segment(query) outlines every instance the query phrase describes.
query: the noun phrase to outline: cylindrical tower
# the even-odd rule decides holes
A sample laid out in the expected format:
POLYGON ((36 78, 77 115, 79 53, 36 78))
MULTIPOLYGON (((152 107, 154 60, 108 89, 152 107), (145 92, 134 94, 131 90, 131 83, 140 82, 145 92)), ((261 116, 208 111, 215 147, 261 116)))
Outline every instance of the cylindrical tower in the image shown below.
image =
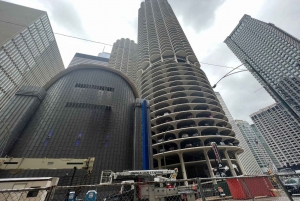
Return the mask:
POLYGON ((130 77, 134 82, 136 81, 137 65, 138 58, 137 55, 137 51, 138 47, 136 43, 134 41, 127 38, 127 39, 122 38, 122 39, 117 40, 113 45, 113 46, 108 66, 117 70, 121 71, 130 77))
POLYGON ((239 142, 235 137, 235 133, 233 132, 226 116, 212 89, 204 72, 200 69, 200 65, 178 21, 167 0, 147 0, 141 4, 139 11, 138 46, 139 52, 139 62, 140 66, 137 83, 141 96, 146 99, 150 100, 151 106, 151 124, 154 164, 154 168, 166 168, 170 169, 176 167, 180 169, 179 178, 212 177, 217 166, 211 144, 213 142, 217 143, 220 154, 223 159, 221 162, 229 167, 231 175, 243 174, 243 169, 240 164, 237 154, 241 153, 243 150, 237 146, 239 142))
POLYGON ((139 55, 141 67, 143 69, 154 63, 163 61, 172 60, 182 61, 199 66, 200 66, 198 61, 182 29, 174 13, 167 0, 147 0, 141 3, 141 6, 139 10, 138 31, 138 37, 139 55))

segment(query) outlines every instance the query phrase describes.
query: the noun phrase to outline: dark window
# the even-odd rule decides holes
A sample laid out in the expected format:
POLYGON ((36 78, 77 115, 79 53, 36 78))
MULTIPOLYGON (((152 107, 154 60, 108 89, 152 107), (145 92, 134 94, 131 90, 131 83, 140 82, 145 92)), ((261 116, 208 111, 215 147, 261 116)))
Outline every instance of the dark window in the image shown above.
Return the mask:
POLYGON ((75 86, 77 88, 87 88, 99 90, 106 91, 114 91, 114 88, 109 87, 101 86, 86 84, 82 84, 76 83, 75 86))
POLYGON ((111 110, 111 106, 105 105, 100 105, 85 103, 75 103, 67 102, 65 106, 66 107, 81 108, 99 109, 111 110))
MULTIPOLYGON (((37 196, 39 192, 39 190, 37 189, 31 189, 33 190, 29 190, 27 194, 27 197, 37 197, 37 196)), ((39 187, 30 187, 33 188, 41 188, 39 187)))

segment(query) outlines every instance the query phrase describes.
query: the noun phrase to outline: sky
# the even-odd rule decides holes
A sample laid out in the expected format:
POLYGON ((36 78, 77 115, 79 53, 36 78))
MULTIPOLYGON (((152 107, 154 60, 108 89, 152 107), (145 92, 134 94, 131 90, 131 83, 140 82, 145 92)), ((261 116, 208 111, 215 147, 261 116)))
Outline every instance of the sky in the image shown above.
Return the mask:
MULTIPOLYGON (((252 17, 265 22, 270 22, 294 36, 300 39, 300 0, 168 0, 173 9, 199 61, 206 63, 210 63, 224 66, 235 67, 242 64, 223 42, 235 27, 244 14, 248 14, 252 17)), ((129 38, 137 42, 138 11, 141 0, 5 0, 5 1, 41 10, 47 11, 54 33, 59 33, 101 42, 109 44, 113 44, 117 39, 124 38, 129 38)), ((220 92, 234 119, 240 119, 252 122, 249 115, 261 109, 274 103, 274 101, 269 95, 249 72, 241 72, 228 77, 222 80, 218 85, 215 90, 220 92)), ((101 51, 111 52, 111 46, 77 40, 59 35, 55 35, 65 67, 67 67, 76 52, 93 55, 98 55, 101 51)), ((203 69, 212 85, 232 69, 201 64, 203 69)))

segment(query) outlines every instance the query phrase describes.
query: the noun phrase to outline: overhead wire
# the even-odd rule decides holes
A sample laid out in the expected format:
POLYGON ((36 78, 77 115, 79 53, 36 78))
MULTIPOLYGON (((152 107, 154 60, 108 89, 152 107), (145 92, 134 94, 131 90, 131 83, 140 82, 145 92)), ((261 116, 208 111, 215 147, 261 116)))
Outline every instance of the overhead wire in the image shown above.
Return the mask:
MULTIPOLYGON (((233 73, 232 72, 237 69, 243 65, 245 65, 243 63, 233 69, 227 73, 216 82, 212 87, 213 88, 215 88, 220 81, 225 78, 231 75, 231 74, 235 74, 233 73)), ((240 72, 247 71, 245 70, 240 70, 242 71, 238 71, 240 72)))
POLYGON ((231 68, 235 68, 237 67, 232 67, 220 65, 214 64, 203 62, 198 62, 203 64, 210 65, 220 67, 231 68))
MULTIPOLYGON (((90 40, 86 39, 73 36, 63 34, 57 33, 53 33, 55 34, 63 36, 72 38, 81 40, 91 42, 97 43, 110 46, 114 47, 113 46, 113 45, 101 42, 90 40)), ((222 65, 214 64, 203 62, 198 62, 202 64, 210 65, 218 67, 231 68, 236 68, 234 67, 224 66, 222 65)), ((118 48, 129 49, 129 48, 122 47, 118 47, 118 48)))
MULTIPOLYGON (((55 33, 54 31, 54 34, 63 36, 72 38, 81 40, 90 42, 97 43, 110 46, 114 46, 113 45, 101 42, 90 40, 77 37, 63 34, 59 33, 55 33)), ((128 49, 130 48, 125 48, 128 49)))
MULTIPOLYGON (((101 42, 87 39, 82 38, 65 34, 54 32, 52 33, 58 35, 75 39, 90 42, 105 45, 113 47, 113 45, 111 44, 101 42)), ((203 62, 199 62, 199 63, 207 65, 215 66, 216 67, 231 68, 233 69, 237 67, 233 67, 221 65, 209 63, 203 62)), ((23 25, 16 23, 6 21, 2 20, 0 20, 0 22, 6 23, 14 25, 23 27, 28 28, 28 26, 23 25)), ((241 69, 241 71, 233 73, 232 74, 238 73, 241 72, 246 71, 248 70, 241 69)), ((28 140, 26 139, 16 138, 17 140, 26 141, 28 140)), ((131 48, 119 47, 120 48, 126 49, 130 49, 131 48)), ((254 93, 258 91, 263 88, 263 87, 254 92, 254 93)), ((242 65, 241 63, 240 67, 242 65)), ((3 153, 3 150, 2 151, 3 153)), ((2 153, 1 154, 2 156, 2 153)))
MULTIPOLYGON (((101 42, 87 39, 82 38, 68 35, 67 34, 63 34, 54 32, 52 33, 58 35, 62 36, 84 41, 96 43, 109 46, 113 47, 113 45, 111 44, 101 42)), ((198 62, 202 64, 209 65, 219 67, 227 68, 231 68, 233 69, 237 67, 233 67, 221 65, 209 63, 203 62, 198 62)), ((0 22, 2 22, 15 25, 25 27, 27 28, 27 26, 19 24, 6 21, 2 20, 0 20, 0 22)), ((117 48, 129 49, 131 48, 119 47, 117 48)), ((248 71, 244 69, 240 69, 243 71, 238 71, 241 72, 246 71, 248 71)), ((260 88, 253 93, 255 93, 261 89, 264 87, 260 88)), ((242 65, 241 63, 240 67, 242 65)), ((235 73, 231 73, 234 74, 235 74, 235 73)), ((238 73, 237 71, 236 74, 237 73, 238 73)))
MULTIPOLYGON (((82 38, 68 35, 67 34, 63 34, 55 32, 52 33, 54 34, 62 36, 84 41, 96 43, 109 46, 113 47, 113 45, 111 44, 101 42, 87 39, 82 38)), ((237 67, 233 67, 221 65, 215 64, 204 62, 198 62, 202 64, 209 65, 219 67, 227 68, 231 68, 233 69, 237 67)), ((27 28, 27 26, 19 24, 6 21, 2 20, 0 20, 0 22, 2 22, 15 25, 20 26, 27 28)), ((131 48, 119 47, 117 48, 129 49, 131 48)), ((240 71, 240 72, 244 71, 248 71, 244 69, 240 69, 243 71, 240 71)), ((260 90, 261 88, 257 90, 254 93, 260 90)), ((242 65, 241 63, 240 67, 242 65)), ((231 74, 236 74, 234 73, 233 73, 231 74)))
MULTIPOLYGON (((52 33, 58 35, 62 36, 84 41, 96 43, 109 46, 113 47, 113 45, 111 44, 101 42, 87 39, 82 38, 69 35, 65 34, 57 33, 58 32, 54 32, 52 33)), ((221 65, 215 64, 204 62, 198 62, 202 64, 209 65, 219 67, 227 68, 231 68, 233 69, 237 67, 233 67, 221 65)), ((6 21, 2 20, 0 20, 0 22, 2 22, 15 25, 25 27, 27 28, 27 26, 19 24, 6 21)), ((129 49, 131 48, 119 47, 117 48, 129 49)), ((244 69, 240 69, 243 70, 238 72, 248 71, 244 69)), ((254 93, 260 90, 261 88, 257 90, 254 93)), ((243 64, 239 65, 240 66, 243 64)), ((234 74, 236 73, 231 73, 234 74)))
MULTIPOLYGON (((62 36, 71 38, 84 41, 96 43, 109 46, 113 47, 113 45, 108 43, 101 42, 87 39, 78 37, 65 34, 54 32, 53 33, 53 34, 62 36)), ((227 66, 215 64, 203 62, 199 62, 199 63, 207 65, 210 65, 218 67, 229 68, 236 68, 234 67, 227 66)), ((16 23, 6 21, 2 20, 0 20, 0 22, 2 22, 15 25, 20 26, 27 28, 28 26, 23 25, 16 23)), ((117 48, 129 49, 131 48, 119 47, 117 48)))
POLYGON ((264 88, 265 87, 262 87, 260 88, 253 92, 255 93, 260 90, 264 88))
MULTIPOLYGON (((63 36, 72 38, 85 41, 97 43, 110 46, 114 47, 113 46, 113 45, 106 43, 95 41, 82 38, 77 37, 64 34, 57 33, 53 33, 55 34, 63 36)), ((204 62, 200 62, 198 63, 209 65, 220 67, 229 68, 236 68, 234 67, 226 66, 215 64, 208 63, 204 62)), ((129 49, 129 48, 122 47, 118 47, 118 48, 129 49)))
POLYGON ((27 26, 19 24, 6 21, 2 20, 0 20, 2 22, 6 23, 20 26, 28 28, 27 27, 27 26))

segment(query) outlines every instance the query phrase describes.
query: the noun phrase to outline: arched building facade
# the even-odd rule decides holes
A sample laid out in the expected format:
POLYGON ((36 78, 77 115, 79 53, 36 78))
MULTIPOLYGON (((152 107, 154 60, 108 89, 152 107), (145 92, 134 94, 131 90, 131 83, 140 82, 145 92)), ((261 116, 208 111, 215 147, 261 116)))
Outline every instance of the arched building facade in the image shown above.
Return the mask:
MULTIPOLYGON (((58 74, 45 85, 46 95, 31 117, 27 124, 17 136, 17 140, 9 141, 14 144, 8 152, 8 156, 15 157, 40 158, 46 157, 49 158, 82 158, 95 157, 95 162, 92 175, 85 180, 83 177, 87 172, 78 170, 74 180, 75 184, 99 183, 101 171, 108 169, 116 171, 122 171, 128 169, 133 169, 133 153, 134 107, 136 98, 139 96, 134 85, 126 75, 119 71, 114 69, 102 66, 89 64, 83 64, 76 66, 70 67, 58 74)), ((25 171, 15 177, 24 177, 57 176, 61 177, 60 181, 67 185, 70 178, 65 176, 66 174, 71 175, 73 170, 41 170, 37 171, 25 171), (63 178, 67 178, 66 182, 63 178)), ((7 172, 3 177, 10 177, 7 172)), ((15 103, 12 107, 19 107, 15 103)), ((21 98, 16 95, 15 99, 21 98)))

